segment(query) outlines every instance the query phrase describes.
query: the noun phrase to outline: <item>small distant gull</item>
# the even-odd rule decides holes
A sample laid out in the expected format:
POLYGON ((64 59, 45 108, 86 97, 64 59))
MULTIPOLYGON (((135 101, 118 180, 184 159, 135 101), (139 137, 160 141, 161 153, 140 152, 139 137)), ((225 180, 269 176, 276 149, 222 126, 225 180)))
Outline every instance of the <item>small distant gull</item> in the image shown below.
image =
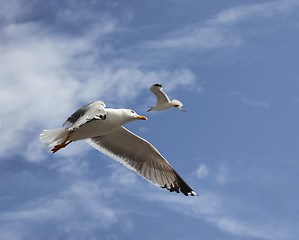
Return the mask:
POLYGON ((40 134, 40 140, 44 143, 48 143, 44 146, 52 146, 51 151, 54 153, 70 144, 78 140, 86 139, 89 144, 96 149, 118 161, 128 168, 136 172, 148 181, 153 183, 172 192, 181 192, 186 196, 190 195, 192 196, 197 195, 172 167, 164 157, 159 153, 157 149, 148 142, 123 127, 124 124, 138 119, 143 120, 148 120, 143 116, 139 116, 135 111, 128 109, 120 109, 106 108, 105 104, 99 100, 86 105, 79 109, 69 117, 63 125, 64 128, 45 130, 40 134))
POLYGON ((168 109, 172 107, 175 107, 180 110, 186 112, 186 111, 181 108, 184 105, 178 100, 174 99, 170 101, 168 97, 164 91, 162 89, 162 85, 160 84, 155 84, 151 86, 150 90, 156 95, 157 99, 157 103, 154 107, 153 105, 149 110, 147 110, 148 112, 152 110, 158 111, 162 111, 168 109))

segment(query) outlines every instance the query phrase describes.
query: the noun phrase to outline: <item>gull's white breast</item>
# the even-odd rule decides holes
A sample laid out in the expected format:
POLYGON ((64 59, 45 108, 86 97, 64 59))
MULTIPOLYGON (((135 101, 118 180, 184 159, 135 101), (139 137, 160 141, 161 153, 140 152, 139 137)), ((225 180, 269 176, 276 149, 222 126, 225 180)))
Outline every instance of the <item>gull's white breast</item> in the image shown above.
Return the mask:
POLYGON ((157 105, 152 107, 152 109, 158 111, 162 111, 170 108, 174 106, 169 102, 164 102, 166 103, 158 104, 157 105))

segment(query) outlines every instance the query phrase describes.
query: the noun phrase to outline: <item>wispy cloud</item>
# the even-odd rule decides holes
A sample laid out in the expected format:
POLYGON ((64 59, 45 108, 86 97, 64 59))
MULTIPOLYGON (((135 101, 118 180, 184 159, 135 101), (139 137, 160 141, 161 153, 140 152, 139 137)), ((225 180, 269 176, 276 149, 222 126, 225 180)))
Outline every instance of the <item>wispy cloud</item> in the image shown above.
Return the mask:
POLYGON ((265 2, 251 5, 235 7, 221 12, 213 19, 209 20, 211 23, 227 25, 237 24, 238 22, 247 20, 254 17, 267 18, 272 17, 279 14, 286 14, 298 7, 299 5, 298 1, 294 0, 286 0, 284 1, 278 0, 275 1, 265 2))
POLYGON ((210 217, 210 221, 215 223, 218 227, 224 231, 230 232, 235 235, 244 236, 250 236, 250 237, 266 239, 272 240, 289 239, 293 239, 289 231, 289 227, 284 224, 280 224, 277 220, 276 222, 251 223, 247 221, 243 221, 239 219, 231 217, 210 217))
MULTIPOLYGON (((116 196, 121 195, 121 199, 125 199, 129 196, 128 193, 139 201, 148 201, 157 203, 161 207, 169 208, 174 212, 178 212, 179 216, 185 215, 195 220, 206 221, 216 228, 240 237, 249 237, 273 240, 288 239, 297 239, 292 237, 291 227, 286 224, 281 224, 280 220, 264 215, 254 217, 246 211, 246 208, 232 197, 228 198, 218 194, 204 190, 202 190, 199 197, 187 198, 181 195, 171 194, 148 184, 149 188, 145 189, 139 184, 135 174, 130 176, 131 172, 116 164, 111 166, 113 174, 105 182, 101 179, 83 180, 78 181, 56 192, 22 203, 15 208, 2 211, 0 217, 0 238, 17 240, 26 238, 35 239, 36 233, 42 231, 46 233, 50 225, 51 227, 51 234, 56 238, 68 232, 68 238, 79 239, 83 236, 91 239, 103 230, 108 230, 109 232, 117 227, 117 232, 127 232, 134 231, 134 223, 129 212, 133 211, 135 215, 136 208, 130 209, 133 205, 126 204, 126 209, 121 203, 118 207, 119 200, 116 196)), ((147 215, 146 210, 137 214, 147 215)))
POLYGON ((87 181, 85 182, 81 181, 74 184, 67 189, 50 196, 45 196, 29 203, 25 203, 21 208, 13 211, 5 211, 1 213, 0 220, 0 234, 1 240, 8 236, 14 235, 13 239, 18 239, 18 236, 22 236, 22 239, 26 238, 35 239, 35 233, 43 228, 46 233, 49 224, 55 221, 55 226, 52 226, 52 234, 58 236, 66 232, 70 233, 69 238, 79 239, 78 236, 95 236, 98 230, 110 228, 110 226, 120 222, 122 214, 119 210, 111 206, 111 190, 105 189, 102 184, 96 181, 91 182, 87 181))
POLYGON ((203 164, 202 163, 194 173, 195 174, 197 178, 201 179, 202 178, 206 178, 209 174, 209 167, 208 169, 207 165, 203 164))
POLYGON ((2 0, 0 4, 0 17, 2 21, 10 23, 11 22, 15 21, 17 17, 21 17, 23 12, 26 8, 26 4, 24 7, 23 2, 24 1, 16 0, 11 0, 13 1, 6 0, 2 0))
POLYGON ((117 163, 109 166, 112 171, 110 178, 111 183, 120 187, 121 185, 121 188, 125 188, 124 187, 136 184, 137 180, 137 176, 138 177, 136 173, 130 170, 130 171, 123 166, 117 163))
POLYGON ((232 28, 234 25, 253 18, 268 18, 273 17, 279 14, 286 14, 299 6, 298 0, 288 0, 284 1, 278 0, 274 1, 261 3, 250 5, 235 7, 222 11, 213 17, 203 22, 200 22, 184 28, 170 34, 163 39, 148 42, 148 46, 155 48, 168 49, 166 48, 189 49, 216 49, 231 46, 237 46, 241 45, 243 40, 241 36, 241 33, 232 28))
POLYGON ((242 99, 242 101, 246 104, 251 106, 264 107, 266 108, 270 106, 268 102, 266 101, 255 101, 247 99, 242 99))
MULTIPOLYGON (((61 181, 61 179, 50 179, 52 188, 38 176, 30 172, 23 172, 10 177, 9 181, 12 181, 17 187, 23 189, 17 191, 13 197, 9 195, 0 197, 0 203, 6 203, 12 199, 15 201, 13 208, 1 208, 0 221, 0 239, 10 239, 14 240, 23 239, 37 239, 40 237, 39 233, 43 231, 43 235, 47 235, 49 227, 51 228, 50 236, 56 239, 60 236, 67 234, 67 239, 97 238, 100 234, 104 234, 104 239, 109 239, 109 235, 117 236, 132 232, 135 228, 131 213, 144 215, 146 211, 137 212, 134 203, 139 198, 153 189, 156 191, 164 191, 148 183, 148 190, 143 187, 141 183, 146 181, 139 177, 133 172, 125 168, 120 164, 115 162, 106 169, 107 175, 104 179, 96 177, 86 177, 84 173, 85 163, 80 164, 79 159, 66 159, 60 158, 59 161, 72 161, 76 162, 72 164, 59 163, 49 168, 62 172, 67 177, 68 181, 61 181), (39 185, 37 182, 43 182, 42 190, 31 192, 30 196, 23 196, 26 189, 39 185), (22 195, 21 200, 17 201, 16 197, 22 195), (134 199, 127 199, 131 197, 134 199)), ((46 174, 50 173, 46 170, 46 174)))
POLYGON ((215 23, 205 22, 207 23, 201 23, 190 26, 182 30, 173 33, 163 39, 148 42, 147 45, 149 47, 161 49, 175 48, 178 49, 192 49, 196 48, 201 49, 214 49, 228 46, 232 45, 236 46, 241 44, 241 39, 237 36, 233 34, 229 34, 226 29, 219 26, 215 23))
MULTIPOLYGON (((43 23, 36 21, 22 22, 19 15, 22 10, 22 1, 3 1, 6 11, 2 9, 0 13, 7 23, 0 27, 0 61, 1 65, 0 74, 1 85, 0 102, 2 106, 0 110, 1 118, 0 157, 4 157, 15 152, 25 152, 24 155, 35 162, 36 156, 43 157, 41 153, 34 152, 34 156, 30 155, 31 150, 28 143, 37 145, 36 139, 43 128, 57 128, 74 111, 79 107, 91 101, 100 99, 104 101, 111 107, 117 106, 124 107, 144 90, 148 91, 148 87, 156 81, 167 82, 170 87, 169 92, 180 86, 193 87, 195 83, 195 76, 189 69, 178 69, 173 71, 163 70, 155 71, 143 70, 139 64, 122 59, 106 61, 107 56, 113 53, 113 46, 107 44, 106 38, 118 31, 117 21, 102 13, 103 17, 88 19, 89 26, 83 25, 90 31, 84 31, 79 35, 61 33, 45 27, 43 23)), ((70 6, 63 16, 61 11, 55 16, 63 22, 68 21, 72 19, 76 22, 77 13, 85 16, 87 10, 75 8, 73 15, 69 12, 73 10, 70 6), (67 18, 64 21, 60 18, 67 18)), ((26 6, 27 11, 31 7, 26 6)), ((27 12, 23 11, 22 16, 27 12)))
POLYGON ((196 176, 199 179, 201 179, 209 177, 213 177, 216 182, 222 184, 226 183, 230 178, 230 174, 229 176, 230 170, 227 162, 220 162, 222 163, 218 164, 215 168, 210 170, 206 164, 200 164, 200 166, 194 171, 192 175, 196 176))
MULTIPOLYGON (((187 202, 185 198, 176 197, 172 197, 156 194, 153 196, 147 196, 147 200, 152 201, 158 201, 164 203, 166 207, 196 219, 200 219, 209 222, 218 228, 225 232, 228 232, 236 236, 252 237, 257 238, 273 240, 288 239, 294 239, 288 226, 280 223, 280 221, 271 219, 262 221, 247 218, 246 222, 243 217, 238 217, 233 214, 238 206, 234 205, 234 209, 231 209, 228 204, 226 204, 223 198, 219 195, 211 193, 205 191, 197 198, 188 199, 187 202)), ((264 218, 268 218, 265 215, 264 218)))
POLYGON ((227 182, 229 177, 229 168, 227 163, 225 162, 221 162, 223 163, 219 164, 217 173, 216 174, 216 178, 217 182, 221 183, 222 184, 227 182))
POLYGON ((236 92, 230 92, 229 94, 233 96, 235 96, 243 103, 250 106, 257 107, 262 107, 266 108, 270 107, 270 106, 269 102, 268 102, 264 100, 254 100, 247 97, 240 93, 236 92))

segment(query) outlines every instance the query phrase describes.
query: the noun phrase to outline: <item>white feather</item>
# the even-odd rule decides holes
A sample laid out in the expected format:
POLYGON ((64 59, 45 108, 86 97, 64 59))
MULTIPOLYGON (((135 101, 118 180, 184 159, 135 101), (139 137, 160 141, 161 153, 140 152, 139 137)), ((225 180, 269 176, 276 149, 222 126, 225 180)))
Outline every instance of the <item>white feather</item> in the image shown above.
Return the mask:
POLYGON ((60 144, 66 139, 69 133, 69 130, 64 128, 61 128, 57 129, 43 130, 43 131, 40 135, 40 141, 43 143, 49 142, 45 145, 45 147, 50 146, 52 146, 60 144))

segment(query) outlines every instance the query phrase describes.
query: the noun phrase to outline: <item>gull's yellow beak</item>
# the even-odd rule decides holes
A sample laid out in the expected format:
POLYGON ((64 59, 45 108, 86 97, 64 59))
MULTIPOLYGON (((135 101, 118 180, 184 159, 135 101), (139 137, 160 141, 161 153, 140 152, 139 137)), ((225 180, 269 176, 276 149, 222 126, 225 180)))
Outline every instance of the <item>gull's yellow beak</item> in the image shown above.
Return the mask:
POLYGON ((143 116, 137 116, 137 118, 143 120, 147 120, 147 118, 143 116))

